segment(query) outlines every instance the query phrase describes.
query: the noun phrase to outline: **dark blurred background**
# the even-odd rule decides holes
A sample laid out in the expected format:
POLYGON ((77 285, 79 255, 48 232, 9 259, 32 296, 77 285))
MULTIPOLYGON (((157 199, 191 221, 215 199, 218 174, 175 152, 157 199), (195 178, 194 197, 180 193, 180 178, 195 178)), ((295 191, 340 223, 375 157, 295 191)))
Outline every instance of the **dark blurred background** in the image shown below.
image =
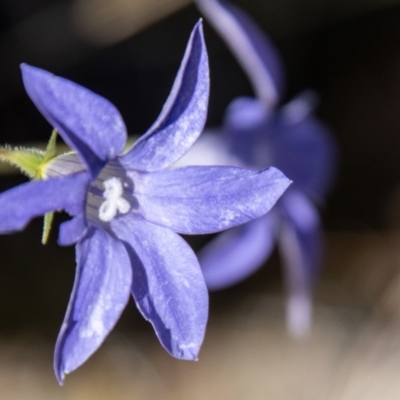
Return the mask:
MULTIPOLYGON (((282 283, 278 256, 274 255, 267 265, 245 282, 211 296, 210 331, 205 343, 204 358, 212 360, 199 372, 187 372, 183 366, 162 353, 150 326, 140 317, 132 302, 99 356, 95 355, 82 374, 91 383, 90 372, 105 357, 104 370, 95 371, 96 379, 110 372, 108 366, 124 365, 123 372, 115 373, 116 380, 135 374, 135 395, 118 394, 119 398, 155 398, 154 387, 145 379, 157 379, 162 398, 225 399, 262 398, 268 394, 274 399, 354 399, 361 392, 351 386, 348 376, 372 378, 374 369, 360 372, 354 365, 366 365, 356 355, 374 347, 372 366, 387 353, 393 361, 393 352, 380 347, 383 336, 396 352, 400 345, 400 333, 393 327, 393 342, 385 337, 396 323, 400 300, 399 267, 400 185, 400 1, 354 0, 347 2, 336 0, 236 0, 236 4, 248 11, 273 39, 286 62, 287 88, 285 101, 307 88, 315 89, 321 97, 317 114, 333 131, 340 149, 340 166, 335 187, 322 212, 327 233, 327 252, 324 272, 316 294, 316 333, 306 346, 294 344, 285 336, 282 283), (226 370, 227 381, 213 379, 213 369, 236 365, 239 359, 224 358, 227 351, 250 357, 243 371, 256 370, 248 380, 243 372, 226 370), (289 387, 285 378, 313 358, 317 357, 314 372, 302 379, 291 378, 289 387), (279 372, 273 370, 277 364, 259 366, 257 342, 264 344, 265 358, 279 359, 279 372), (200 390, 204 382, 212 382, 209 392, 188 394, 190 385, 200 390), (318 392, 312 377, 316 370, 321 374, 318 392), (233 345, 218 352, 227 337, 233 345), (255 386, 261 390, 248 397, 248 388, 255 386), (332 370, 338 386, 332 387, 332 370), (264 332, 254 339, 253 332, 264 332), (276 372, 271 378, 268 368, 276 372)), ((189 0, 85 0, 65 1, 43 0, 0 0, 0 142, 15 145, 48 140, 52 129, 31 102, 23 89, 19 66, 23 62, 43 68, 81 84, 109 99, 122 113, 130 134, 142 134, 156 118, 170 90, 192 28, 201 15, 189 0)), ((58 248, 54 228, 49 245, 41 246, 41 220, 35 220, 23 233, 0 237, 1 260, 0 277, 0 393, 0 399, 37 398, 18 394, 8 376, 18 376, 15 385, 35 386, 42 400, 49 380, 53 398, 103 398, 101 392, 91 393, 94 387, 77 379, 68 391, 57 388, 51 372, 51 349, 62 321, 74 277, 74 248, 58 248), (34 370, 38 357, 43 361, 43 375, 34 370)), ((253 94, 247 79, 223 43, 206 22, 205 33, 211 68, 211 92, 208 126, 220 125, 225 108, 234 97, 253 94)), ((0 180, 0 192, 24 181, 21 175, 3 175, 0 180)), ((190 241, 195 247, 201 245, 203 238, 190 241)), ((385 381, 381 386, 386 390, 392 384, 385 381)), ((394 396, 400 395, 396 385, 394 396)))

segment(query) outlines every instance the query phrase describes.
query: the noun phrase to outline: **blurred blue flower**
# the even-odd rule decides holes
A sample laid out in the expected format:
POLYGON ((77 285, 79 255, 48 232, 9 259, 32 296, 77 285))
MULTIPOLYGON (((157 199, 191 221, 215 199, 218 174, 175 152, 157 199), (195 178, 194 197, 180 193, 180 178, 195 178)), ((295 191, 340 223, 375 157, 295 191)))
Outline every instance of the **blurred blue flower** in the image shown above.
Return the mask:
POLYGON ((77 269, 74 287, 55 350, 55 371, 60 384, 66 374, 76 369, 96 351, 118 320, 131 293, 142 315, 151 322, 160 341, 169 353, 180 359, 196 359, 204 336, 208 310, 208 293, 196 256, 184 240, 176 233, 193 234, 216 232, 254 219, 268 211, 291 182, 281 172, 273 168, 261 172, 235 167, 192 167, 166 169, 188 151, 201 133, 206 117, 209 88, 208 62, 201 26, 199 22, 193 31, 171 92, 158 119, 130 150, 120 155, 126 143, 126 131, 124 123, 116 108, 105 99, 74 83, 34 67, 22 65, 23 80, 27 92, 39 110, 74 151, 51 159, 43 166, 42 179, 23 184, 0 195, 0 232, 5 233, 23 229, 30 219, 53 210, 65 210, 74 218, 61 225, 58 241, 62 245, 76 244, 77 269))
POLYGON ((309 331, 311 322, 311 297, 312 287, 321 262, 323 241, 319 214, 313 202, 321 203, 332 183, 336 162, 336 147, 328 129, 314 117, 315 95, 311 92, 305 92, 287 104, 279 106, 284 84, 284 76, 282 62, 278 53, 268 38, 243 11, 226 1, 208 0, 197 0, 198 7, 226 42, 247 74, 258 98, 239 98, 233 101, 227 110, 219 138, 230 151, 231 163, 257 169, 272 165, 280 169, 294 182, 269 214, 240 227, 235 228, 220 235, 199 253, 199 259, 209 289, 220 289, 238 282, 250 275, 262 265, 277 242, 283 258, 288 295, 287 320, 289 331, 296 336, 303 336, 309 331))

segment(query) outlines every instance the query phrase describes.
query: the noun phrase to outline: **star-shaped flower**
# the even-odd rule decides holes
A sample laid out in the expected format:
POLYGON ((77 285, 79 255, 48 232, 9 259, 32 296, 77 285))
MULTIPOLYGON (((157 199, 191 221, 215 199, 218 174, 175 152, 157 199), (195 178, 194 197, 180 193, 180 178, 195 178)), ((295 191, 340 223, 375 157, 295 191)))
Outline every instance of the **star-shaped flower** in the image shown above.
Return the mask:
POLYGON ((223 38, 247 74, 258 98, 239 98, 233 101, 227 110, 221 135, 212 139, 222 141, 229 150, 232 164, 256 168, 272 165, 280 169, 294 182, 269 214, 242 226, 221 234, 198 255, 209 289, 219 289, 236 283, 250 275, 265 262, 277 241, 284 261, 286 282, 288 292, 287 319, 289 331, 296 336, 302 336, 309 331, 311 319, 311 290, 322 258, 322 236, 320 219, 314 201, 321 202, 332 182, 336 158, 335 145, 327 128, 314 117, 315 94, 307 91, 285 105, 279 107, 284 84, 283 67, 278 53, 268 38, 242 10, 226 1, 210 0, 197 0, 198 7, 223 38))
POLYGON ((57 341, 54 360, 56 376, 61 384, 65 374, 75 370, 97 350, 119 318, 131 293, 141 314, 151 322, 161 343, 170 354, 180 359, 196 359, 204 336, 208 310, 208 296, 205 282, 195 255, 186 242, 176 233, 197 234, 219 231, 249 221, 267 212, 291 182, 281 172, 273 168, 259 172, 235 167, 192 167, 166 169, 185 154, 197 139, 205 123, 209 90, 208 64, 201 24, 197 23, 193 31, 171 92, 158 119, 130 150, 122 154, 126 141, 126 131, 122 118, 114 106, 105 99, 74 83, 34 67, 22 65, 25 88, 38 109, 74 151, 51 159, 41 166, 41 179, 21 185, 0 195, 0 233, 22 230, 31 218, 56 210, 66 210, 73 218, 61 225, 58 240, 61 245, 76 244, 77 268, 75 282, 67 312, 57 341))

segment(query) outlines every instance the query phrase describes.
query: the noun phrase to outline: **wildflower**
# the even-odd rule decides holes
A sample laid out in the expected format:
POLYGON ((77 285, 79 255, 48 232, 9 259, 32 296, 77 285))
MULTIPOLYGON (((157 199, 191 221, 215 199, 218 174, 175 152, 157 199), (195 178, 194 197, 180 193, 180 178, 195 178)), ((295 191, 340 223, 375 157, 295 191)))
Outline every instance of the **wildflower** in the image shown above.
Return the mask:
POLYGON ((199 136, 205 122, 209 90, 208 62, 200 22, 193 31, 170 95, 157 120, 128 152, 120 154, 126 143, 126 132, 122 118, 114 106, 103 98, 76 84, 37 68, 22 64, 23 81, 27 92, 39 110, 75 152, 53 157, 41 166, 43 179, 23 184, 0 195, 0 232, 5 233, 21 230, 34 217, 56 210, 64 210, 74 218, 61 225, 58 240, 61 245, 76 244, 77 269, 73 291, 56 345, 54 363, 57 379, 62 382, 65 374, 75 370, 97 350, 119 318, 131 293, 141 314, 151 322, 161 343, 170 354, 180 359, 196 359, 204 336, 208 310, 208 293, 196 256, 186 242, 176 233, 195 234, 219 231, 256 218, 268 211, 291 182, 274 167, 260 172, 235 167, 189 167, 174 169, 166 169, 187 152, 199 136))
POLYGON ((209 0, 197 0, 198 7, 223 38, 247 74, 258 98, 237 98, 228 107, 220 134, 213 139, 223 141, 230 152, 231 164, 257 168, 273 165, 281 170, 294 182, 269 214, 242 226, 223 233, 208 245, 198 256, 209 289, 220 289, 241 281, 258 269, 269 256, 277 241, 283 258, 288 293, 287 312, 287 322, 289 330, 294 336, 303 336, 309 331, 311 320, 311 297, 312 287, 322 258, 322 236, 320 219, 314 202, 321 202, 331 184, 335 162, 335 147, 328 129, 313 116, 315 96, 307 91, 283 106, 279 106, 284 84, 282 62, 276 49, 246 13, 227 1, 209 0))

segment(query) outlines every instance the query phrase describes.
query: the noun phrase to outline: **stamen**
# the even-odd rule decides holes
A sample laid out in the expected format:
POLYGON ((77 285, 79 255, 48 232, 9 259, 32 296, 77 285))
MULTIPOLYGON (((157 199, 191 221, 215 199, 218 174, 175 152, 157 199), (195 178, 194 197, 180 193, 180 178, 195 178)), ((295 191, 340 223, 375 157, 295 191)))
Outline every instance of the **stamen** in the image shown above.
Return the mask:
POLYGON ((105 189, 103 195, 106 200, 103 202, 99 208, 99 219, 105 222, 109 222, 116 216, 118 212, 122 214, 126 214, 131 208, 130 204, 127 200, 122 197, 123 193, 123 187, 120 179, 113 177, 106 180, 103 183, 105 189))

